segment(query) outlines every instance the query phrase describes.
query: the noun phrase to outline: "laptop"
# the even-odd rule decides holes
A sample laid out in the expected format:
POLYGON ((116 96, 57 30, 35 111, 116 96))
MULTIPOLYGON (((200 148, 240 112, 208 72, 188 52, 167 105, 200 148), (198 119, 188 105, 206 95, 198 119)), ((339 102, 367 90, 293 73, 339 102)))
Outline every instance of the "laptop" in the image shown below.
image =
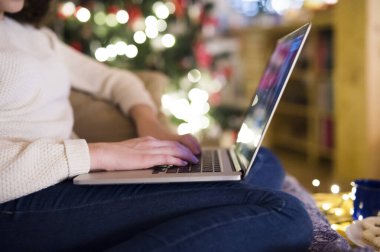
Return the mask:
POLYGON ((172 166, 158 166, 151 169, 124 171, 96 172, 80 175, 74 178, 74 184, 83 185, 120 184, 151 183, 190 182, 223 181, 235 181, 244 179, 254 168, 253 164, 267 129, 297 60, 310 30, 312 24, 308 23, 287 35, 279 39, 261 79, 246 114, 240 130, 235 144, 229 148, 211 149, 203 148, 199 164, 191 164, 182 167, 172 166))

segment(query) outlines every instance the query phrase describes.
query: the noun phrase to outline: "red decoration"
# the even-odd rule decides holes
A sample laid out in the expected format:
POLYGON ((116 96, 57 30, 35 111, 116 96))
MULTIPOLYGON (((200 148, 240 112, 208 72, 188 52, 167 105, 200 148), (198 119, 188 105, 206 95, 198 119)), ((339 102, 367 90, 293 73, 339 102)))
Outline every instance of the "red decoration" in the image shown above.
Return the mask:
POLYGON ((64 15, 63 15, 61 11, 57 11, 57 17, 62 20, 66 20, 68 17, 64 15))
POLYGON ((212 55, 207 51, 204 43, 202 42, 196 42, 194 46, 194 52, 196 60, 198 67, 202 68, 206 68, 206 69, 210 68, 213 60, 212 55))
POLYGON ((137 6, 136 5, 132 5, 128 7, 127 6, 127 11, 129 15, 129 24, 133 25, 133 23, 141 17, 143 16, 142 13, 141 9, 137 6))
POLYGON ((232 66, 227 66, 224 70, 225 76, 228 78, 226 79, 230 79, 231 78, 233 74, 233 70, 232 66))
POLYGON ((112 5, 108 7, 107 12, 111 14, 116 14, 120 9, 118 6, 112 5))
POLYGON ((185 14, 185 10, 187 6, 187 0, 173 0, 173 2, 175 6, 175 15, 178 17, 183 17, 185 14))
POLYGON ((83 47, 81 43, 82 42, 76 41, 71 41, 69 45, 78 51, 82 52, 83 51, 83 47))
POLYGON ((208 99, 210 105, 214 107, 215 107, 221 104, 222 99, 221 94, 220 92, 217 92, 210 94, 209 99, 209 101, 208 99))
POLYGON ((217 27, 218 25, 218 20, 216 18, 208 16, 201 18, 201 24, 204 26, 208 25, 210 26, 217 27))
POLYGON ((202 26, 210 26, 217 27, 219 23, 218 20, 218 19, 211 15, 210 11, 209 11, 204 8, 203 9, 200 15, 200 21, 202 26))

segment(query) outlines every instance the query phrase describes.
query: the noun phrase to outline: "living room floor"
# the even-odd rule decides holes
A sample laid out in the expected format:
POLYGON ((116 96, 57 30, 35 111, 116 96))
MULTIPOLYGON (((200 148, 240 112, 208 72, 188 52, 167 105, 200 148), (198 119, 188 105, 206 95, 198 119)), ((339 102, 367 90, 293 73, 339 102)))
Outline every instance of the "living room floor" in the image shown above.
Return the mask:
POLYGON ((293 152, 287 150, 277 149, 272 149, 273 152, 278 156, 284 167, 287 172, 288 173, 296 178, 309 192, 314 193, 331 193, 331 187, 334 183, 333 178, 333 168, 330 161, 317 162, 319 164, 310 163, 305 156, 299 153, 293 152), (320 182, 320 186, 316 187, 312 185, 312 181, 317 178, 320 182))

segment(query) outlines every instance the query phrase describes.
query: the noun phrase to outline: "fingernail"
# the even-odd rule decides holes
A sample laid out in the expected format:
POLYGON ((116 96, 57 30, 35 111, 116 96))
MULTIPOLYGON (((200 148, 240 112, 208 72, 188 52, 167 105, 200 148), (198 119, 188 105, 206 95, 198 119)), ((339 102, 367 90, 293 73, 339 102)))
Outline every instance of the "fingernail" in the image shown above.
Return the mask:
POLYGON ((182 166, 184 166, 188 165, 188 162, 184 161, 182 161, 182 166))

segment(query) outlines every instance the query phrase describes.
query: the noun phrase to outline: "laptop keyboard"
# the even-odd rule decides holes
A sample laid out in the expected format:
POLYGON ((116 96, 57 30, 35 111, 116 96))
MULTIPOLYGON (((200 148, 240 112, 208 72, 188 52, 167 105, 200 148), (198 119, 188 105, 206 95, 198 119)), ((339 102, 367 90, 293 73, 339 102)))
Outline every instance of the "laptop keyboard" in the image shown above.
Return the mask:
POLYGON ((206 150, 208 151, 203 151, 202 154, 197 158, 200 160, 198 164, 190 164, 186 166, 158 166, 153 168, 153 174, 166 173, 204 173, 221 172, 221 168, 218 154, 217 150, 206 150))

